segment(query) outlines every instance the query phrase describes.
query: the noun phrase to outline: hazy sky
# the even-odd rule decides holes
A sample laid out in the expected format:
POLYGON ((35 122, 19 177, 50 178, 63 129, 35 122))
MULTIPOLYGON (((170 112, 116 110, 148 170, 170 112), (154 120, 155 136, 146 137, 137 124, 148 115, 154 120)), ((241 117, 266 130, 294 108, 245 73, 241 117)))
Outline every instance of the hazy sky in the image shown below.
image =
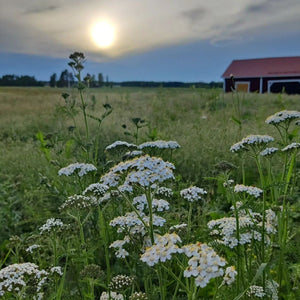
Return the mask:
POLYGON ((128 80, 139 80, 218 81, 228 64, 234 59, 282 56, 300 56, 300 0, 154 0, 87 0, 0 0, 0 74, 33 75, 38 79, 47 80, 53 72, 59 73, 66 68, 69 54, 75 51, 84 52, 87 58, 87 71, 94 74, 101 72, 115 81, 128 80), (93 25, 100 21, 109 22, 115 29, 115 39, 111 47, 99 48, 90 36, 93 25))

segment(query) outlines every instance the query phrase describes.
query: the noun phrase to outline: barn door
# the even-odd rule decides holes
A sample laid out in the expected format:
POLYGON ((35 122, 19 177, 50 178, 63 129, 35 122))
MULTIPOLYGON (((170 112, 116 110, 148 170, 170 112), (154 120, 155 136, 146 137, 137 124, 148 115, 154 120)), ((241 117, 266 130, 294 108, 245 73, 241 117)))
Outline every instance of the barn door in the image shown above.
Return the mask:
POLYGON ((238 92, 242 92, 246 93, 250 91, 250 82, 236 82, 235 85, 235 90, 238 92))

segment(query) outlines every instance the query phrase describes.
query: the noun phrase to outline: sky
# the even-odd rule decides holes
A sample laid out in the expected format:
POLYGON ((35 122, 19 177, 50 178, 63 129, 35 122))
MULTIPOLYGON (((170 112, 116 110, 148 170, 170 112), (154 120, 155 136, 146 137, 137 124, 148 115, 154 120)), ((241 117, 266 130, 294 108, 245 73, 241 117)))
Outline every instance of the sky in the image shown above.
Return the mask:
POLYGON ((37 80, 48 80, 53 73, 60 75, 61 71, 68 68, 69 55, 76 51, 83 52, 87 59, 84 72, 96 75, 102 73, 113 81, 127 81, 134 80, 199 82, 222 81, 221 76, 233 59, 240 59, 287 56, 300 56, 300 0, 294 0, 129 0, 50 0, 0 0, 0 76, 8 74, 35 76, 37 80), (104 22, 113 28, 114 38, 110 46, 100 46, 93 40, 92 31, 95 25, 100 22, 104 22))

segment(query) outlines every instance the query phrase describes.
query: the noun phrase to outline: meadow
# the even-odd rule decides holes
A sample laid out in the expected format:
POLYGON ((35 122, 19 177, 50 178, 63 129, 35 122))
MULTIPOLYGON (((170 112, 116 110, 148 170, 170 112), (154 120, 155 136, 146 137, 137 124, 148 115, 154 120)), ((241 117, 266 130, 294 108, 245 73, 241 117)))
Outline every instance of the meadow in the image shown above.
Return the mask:
POLYGON ((299 225, 299 145, 300 95, 288 96, 284 94, 224 94, 221 89, 113 88, 89 89, 81 79, 75 64, 75 73, 81 84, 71 89, 47 88, 0 88, 0 299, 189 299, 299 299, 300 268, 299 225))

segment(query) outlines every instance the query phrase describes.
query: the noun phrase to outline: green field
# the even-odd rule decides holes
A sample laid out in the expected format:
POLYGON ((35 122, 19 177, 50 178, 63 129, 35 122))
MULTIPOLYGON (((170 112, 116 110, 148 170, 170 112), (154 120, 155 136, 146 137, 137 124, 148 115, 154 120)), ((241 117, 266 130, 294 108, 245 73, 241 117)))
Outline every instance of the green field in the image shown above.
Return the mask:
MULTIPOLYGON (((283 94, 225 94, 219 89, 114 88, 84 89, 81 100, 78 89, 38 88, 10 88, 0 87, 0 269, 16 263, 32 262, 49 273, 48 283, 43 287, 45 299, 98 299, 105 292, 117 292, 126 299, 258 299, 251 287, 256 285, 264 288, 264 299, 276 299, 277 291, 280 299, 298 299, 300 278, 299 215, 300 204, 299 183, 299 126, 295 124, 296 117, 282 127, 273 126, 265 122, 267 117, 283 110, 300 111, 300 95, 290 96, 283 94), (153 211, 148 207, 149 220, 142 224, 146 233, 135 237, 129 234, 131 241, 128 246, 130 257, 116 258, 113 249, 109 247, 113 241, 124 238, 124 233, 109 225, 110 221, 134 209, 132 199, 144 192, 149 205, 154 199, 154 190, 134 186, 133 193, 115 196, 103 205, 87 209, 60 209, 68 197, 81 194, 89 184, 95 183, 115 165, 123 160, 124 149, 113 152, 104 149, 116 141, 125 141, 136 145, 157 140, 176 141, 181 147, 176 150, 148 148, 143 152, 151 157, 158 156, 175 164, 174 180, 167 180, 163 185, 173 189, 169 211, 162 213, 167 222, 161 227, 153 225, 153 211), (199 242, 208 244, 213 247, 217 254, 226 259, 226 266, 234 265, 238 273, 230 286, 219 274, 202 287, 195 275, 185 276, 184 269, 189 263, 189 258, 183 258, 184 253, 173 253, 172 259, 150 266, 139 258, 146 253, 145 243, 152 247, 160 242, 154 239, 156 234, 163 235, 169 232, 169 226, 187 222, 187 231, 182 234, 177 232, 181 239, 180 245, 199 242), (236 223, 235 236, 238 240, 246 230, 251 230, 252 238, 250 242, 231 248, 217 242, 207 226, 209 221, 232 216, 236 223), (264 143, 241 154, 231 153, 230 147, 249 135, 269 135, 275 139, 269 146, 281 149, 295 142, 295 150, 277 153, 271 160, 260 156, 258 151, 264 143), (94 165, 98 170, 83 176, 58 176, 60 169, 76 162, 94 165), (258 187, 265 191, 259 199, 246 193, 242 195, 222 185, 229 179, 234 180, 235 184, 258 187), (192 186, 200 187, 207 192, 198 203, 186 201, 180 191, 192 186), (50 218, 60 218, 66 226, 45 234, 40 234, 40 227, 50 218), (134 282, 119 290, 113 288, 113 277, 119 274, 134 276, 134 282), (277 219, 276 230, 268 232, 268 209, 273 209, 277 219), (250 216, 251 225, 239 228, 239 218, 250 216), (49 267, 60 266, 63 275, 50 276, 49 267), (40 248, 33 254, 25 249, 37 243, 40 248), (92 268, 98 276, 86 275, 92 268), (252 211, 261 214, 256 222, 252 211), (134 292, 146 293, 142 297, 134 292), (260 239, 254 237, 258 231, 260 239)), ((38 279, 26 281, 27 286, 10 292, 1 286, 2 279, 0 270, 0 297, 3 289, 3 299, 33 299, 38 279)))

